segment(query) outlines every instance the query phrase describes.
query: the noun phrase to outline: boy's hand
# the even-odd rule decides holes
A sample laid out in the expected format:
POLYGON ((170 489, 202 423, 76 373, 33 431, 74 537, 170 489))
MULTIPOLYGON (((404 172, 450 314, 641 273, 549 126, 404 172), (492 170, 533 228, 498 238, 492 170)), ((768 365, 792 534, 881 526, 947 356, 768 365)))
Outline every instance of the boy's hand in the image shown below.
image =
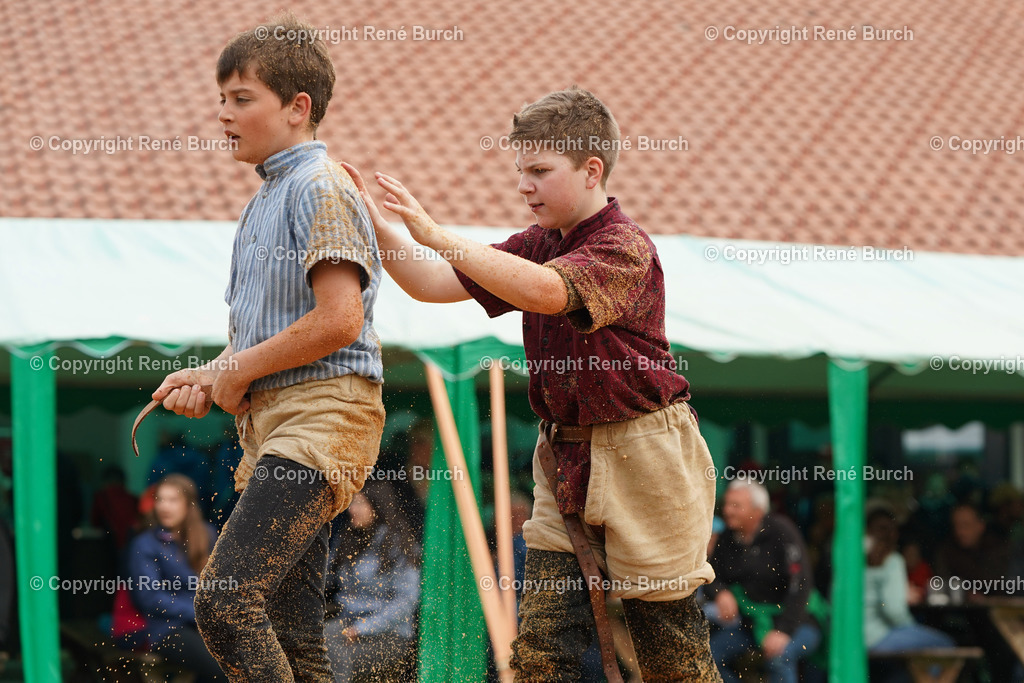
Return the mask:
POLYGON ((152 394, 152 400, 162 400, 164 408, 177 414, 192 418, 201 418, 208 414, 210 407, 206 393, 200 388, 204 385, 210 385, 214 383, 219 373, 214 370, 194 368, 188 368, 169 374, 152 394))
POLYGON ((440 232, 440 227, 429 216, 414 197, 409 193, 399 181, 378 171, 375 175, 380 186, 389 192, 385 199, 384 207, 400 216, 407 227, 413 239, 427 246, 433 246, 430 239, 440 232))
POLYGON ((242 414, 249 409, 249 401, 245 396, 248 390, 251 380, 237 369, 228 368, 219 372, 213 384, 213 402, 220 406, 224 411, 234 415, 242 414))
POLYGON ((358 191, 366 206, 373 224, 375 231, 379 233, 382 228, 388 228, 388 223, 383 217, 369 193, 364 181, 356 168, 345 162, 340 163, 346 170, 352 179, 358 191))

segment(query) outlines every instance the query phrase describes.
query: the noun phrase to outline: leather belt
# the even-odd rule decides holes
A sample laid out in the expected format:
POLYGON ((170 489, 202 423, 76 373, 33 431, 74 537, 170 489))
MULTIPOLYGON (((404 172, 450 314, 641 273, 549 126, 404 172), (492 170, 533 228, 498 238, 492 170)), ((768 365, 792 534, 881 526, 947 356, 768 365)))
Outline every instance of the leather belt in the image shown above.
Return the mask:
MULTIPOLYGON (((143 420, 157 408, 162 405, 162 400, 153 400, 142 409, 134 421, 131 434, 132 446, 136 457, 140 457, 136 438, 137 431, 143 420)), ((201 389, 206 395, 207 399, 206 404, 212 403, 212 395, 213 385, 201 385, 201 389)))
POLYGON ((553 430, 553 435, 551 438, 552 443, 590 443, 592 434, 592 426, 579 426, 565 425, 545 422, 545 425, 550 424, 553 430))
MULTIPOLYGON (((583 522, 580 515, 574 513, 562 515, 570 539, 582 572, 587 582, 599 643, 604 673, 609 683, 624 683, 616 659, 613 638, 605 600, 604 579, 584 531, 583 522)), ((552 433, 566 429, 565 426, 544 423, 544 438, 540 442, 538 448, 538 457, 552 494, 557 492, 557 461, 550 443, 559 440, 552 433)), ((585 440, 590 441, 590 427, 574 427, 570 429, 585 430, 585 440)), ((582 441, 584 432, 581 431, 578 435, 582 441)))

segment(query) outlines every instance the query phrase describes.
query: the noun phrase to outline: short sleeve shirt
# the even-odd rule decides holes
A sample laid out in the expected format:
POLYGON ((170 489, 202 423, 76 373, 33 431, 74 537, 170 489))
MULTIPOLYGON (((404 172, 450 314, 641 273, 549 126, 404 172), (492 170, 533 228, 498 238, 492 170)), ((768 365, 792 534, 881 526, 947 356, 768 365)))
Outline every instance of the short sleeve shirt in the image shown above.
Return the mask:
MULTIPOLYGON (((542 419, 568 425, 587 425, 628 420, 689 398, 689 383, 677 372, 665 331, 664 273, 653 242, 636 223, 623 213, 613 197, 600 212, 576 225, 563 239, 560 232, 535 225, 492 247, 554 269, 563 278, 570 296, 566 310, 557 315, 523 312, 523 344, 530 370, 529 395, 533 409, 542 419)), ((589 470, 589 444, 558 444, 556 448, 560 469, 556 498, 563 513, 583 509, 589 470)), ((518 309, 491 293, 457 270, 459 280, 492 318, 518 309)))
POLYGON ((373 326, 373 309, 382 273, 376 237, 367 210, 346 170, 329 158, 323 142, 304 142, 273 155, 255 169, 265 182, 243 211, 234 240, 230 277, 225 299, 229 306, 229 341, 236 352, 256 345, 280 333, 314 308, 316 303, 308 273, 321 260, 352 262, 359 266, 364 322, 357 341, 309 364, 268 375, 252 382, 251 390, 279 388, 307 381, 325 379, 356 373, 378 383, 384 381, 380 342, 373 326))

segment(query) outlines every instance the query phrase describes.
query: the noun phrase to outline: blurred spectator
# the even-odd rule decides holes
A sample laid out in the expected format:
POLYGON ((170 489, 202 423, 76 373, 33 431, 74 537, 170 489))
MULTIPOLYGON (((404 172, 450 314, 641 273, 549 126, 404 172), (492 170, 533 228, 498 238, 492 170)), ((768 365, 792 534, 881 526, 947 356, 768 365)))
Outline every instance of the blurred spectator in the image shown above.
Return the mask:
POLYGON ((934 574, 932 568, 924 558, 922 554, 920 545, 915 541, 906 541, 903 546, 902 552, 908 577, 908 604, 913 605, 921 604, 926 599, 929 588, 929 582, 934 574))
POLYGON ((948 534, 950 513, 954 501, 949 492, 947 481, 941 473, 935 472, 926 477, 921 494, 916 506, 904 525, 905 537, 912 539, 919 545, 924 558, 934 558, 939 544, 948 534))
POLYGON ((192 480, 196 488, 199 501, 206 501, 210 499, 212 484, 211 468, 207 459, 201 451, 187 444, 182 433, 171 436, 164 435, 161 446, 153 462, 148 483, 152 484, 168 474, 175 473, 182 474, 192 480))
MULTIPOLYGON (((1007 587, 1014 588, 1014 583, 1008 580, 1009 562, 1009 547, 989 530, 978 508, 971 503, 963 502, 955 506, 951 511, 952 537, 943 542, 937 554, 935 568, 937 575, 943 578, 943 585, 953 593, 953 604, 960 602, 958 593, 964 593, 964 583, 987 587, 982 593, 972 592, 963 596, 969 601, 1005 594, 1007 587)), ((986 612, 974 610, 964 615, 974 642, 986 649, 986 664, 991 671, 992 681, 1010 681, 1016 658, 986 612)))
POLYGON ((710 638, 711 650, 724 680, 728 683, 740 680, 730 666, 736 658, 757 646, 764 655, 769 683, 797 682, 799 660, 809 657, 818 649, 822 637, 821 628, 813 613, 824 621, 825 602, 814 589, 810 566, 804 542, 794 524, 784 517, 769 513, 769 496, 764 487, 749 480, 734 480, 726 491, 722 512, 727 528, 719 538, 711 560, 717 579, 706 587, 705 596, 716 604, 719 623, 710 638))
POLYGON ((814 521, 808 532, 807 545, 813 573, 814 585, 827 599, 830 595, 832 576, 832 550, 835 524, 834 503, 834 498, 832 494, 826 494, 819 497, 815 503, 814 521))
POLYGON ((394 491, 389 482, 371 480, 354 497, 346 513, 338 516, 331 542, 331 555, 327 579, 328 618, 325 627, 327 646, 336 681, 404 682, 415 678, 416 624, 420 584, 420 548, 397 502, 394 491))
MULTIPOLYGON (((866 524, 866 560, 864 598, 864 633, 865 643, 870 653, 879 654, 930 648, 946 648, 955 646, 954 640, 942 632, 917 624, 909 612, 907 596, 908 578, 903 557, 897 550, 898 540, 898 529, 895 515, 889 509, 879 508, 868 514, 866 524)), ((896 663, 886 673, 886 681, 911 681, 903 663, 896 663)))
POLYGON ((91 522, 93 526, 107 531, 111 536, 117 551, 121 551, 126 544, 130 535, 138 520, 138 498, 125 488, 125 474, 122 468, 116 465, 111 465, 104 470, 102 478, 103 486, 95 493, 91 513, 91 522))
POLYGON ((128 563, 133 583, 133 601, 148 622, 149 649, 162 655, 165 659, 196 675, 197 683, 227 680, 217 663, 207 649, 196 627, 194 605, 198 577, 209 557, 216 539, 216 531, 203 517, 200 511, 196 486, 189 478, 179 474, 168 474, 156 484, 153 508, 148 520, 150 527, 132 539, 128 552, 128 563))
POLYGON ((992 532, 1012 544, 1021 542, 1024 538, 1024 495, 1013 483, 1006 482, 996 487, 990 495, 989 502, 993 515, 992 532))
POLYGON ((981 580, 1000 580, 1006 577, 1009 565, 1009 551, 1005 543, 1000 541, 994 534, 988 531, 986 523, 978 509, 971 503, 960 503, 954 507, 951 513, 952 536, 940 545, 936 558, 936 573, 946 580, 945 585, 950 586, 949 577, 958 577, 959 582, 981 580))
POLYGON ((426 476, 430 469, 433 457, 434 437, 432 422, 424 419, 414 424, 407 433, 394 435, 390 449, 394 451, 391 459, 404 464, 405 477, 392 482, 398 503, 413 532, 417 542, 422 542, 426 501, 430 483, 426 476))

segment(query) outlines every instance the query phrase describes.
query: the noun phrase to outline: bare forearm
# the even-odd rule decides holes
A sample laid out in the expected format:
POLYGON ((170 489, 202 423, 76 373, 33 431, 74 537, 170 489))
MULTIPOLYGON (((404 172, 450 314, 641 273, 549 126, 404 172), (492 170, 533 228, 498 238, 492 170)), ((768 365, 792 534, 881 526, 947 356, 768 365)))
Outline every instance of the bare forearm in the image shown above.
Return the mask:
POLYGON ((562 311, 567 304, 568 296, 564 281, 554 270, 461 236, 438 227, 430 236, 428 246, 438 252, 453 266, 493 294, 522 310, 552 315, 562 311))
POLYGON ((389 225, 376 227, 383 266, 388 273, 405 292, 415 299, 427 302, 442 303, 467 299, 468 295, 458 282, 448 262, 436 258, 430 259, 421 257, 424 247, 415 242, 404 229, 399 230, 389 225))
POLYGON ((232 355, 233 370, 240 372, 250 381, 278 372, 308 364, 352 343, 357 338, 362 326, 362 310, 348 313, 352 320, 339 320, 337 315, 331 315, 319 308, 315 308, 284 330, 259 344, 232 355))

